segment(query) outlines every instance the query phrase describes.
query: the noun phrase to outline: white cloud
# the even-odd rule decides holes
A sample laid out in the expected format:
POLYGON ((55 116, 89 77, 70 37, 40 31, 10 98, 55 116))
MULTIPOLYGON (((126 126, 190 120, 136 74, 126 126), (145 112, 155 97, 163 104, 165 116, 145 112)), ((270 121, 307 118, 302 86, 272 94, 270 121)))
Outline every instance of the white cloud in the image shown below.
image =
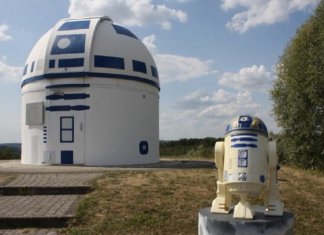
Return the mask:
POLYGON ((9 26, 5 24, 0 24, 0 41, 6 41, 11 39, 11 36, 8 35, 6 31, 9 29, 9 26))
POLYGON ((22 67, 8 66, 10 65, 6 64, 6 58, 5 56, 1 58, 0 59, 0 83, 3 82, 19 82, 21 81, 22 73, 22 67))
POLYGON ((220 85, 227 87, 238 89, 252 90, 255 89, 264 90, 268 90, 272 85, 272 83, 274 79, 274 75, 266 69, 264 65, 256 66, 258 65, 253 65, 250 67, 245 67, 240 69, 239 72, 235 73, 230 72, 226 72, 221 75, 219 82, 220 85))
POLYGON ((198 58, 194 57, 186 57, 177 55, 169 54, 158 54, 154 56, 159 69, 160 79, 161 83, 166 83, 176 81, 185 81, 205 76, 214 74, 217 72, 212 68, 213 60, 207 60, 203 61, 198 58))
POLYGON ((233 16, 231 20, 227 23, 227 27, 232 30, 243 33, 252 28, 256 27, 260 25, 267 25, 272 24, 283 21, 289 18, 289 15, 297 11, 308 9, 315 7, 320 0, 222 0, 221 8, 225 11, 227 11, 238 7, 242 7, 246 10, 241 11, 233 16))
POLYGON ((172 21, 178 21, 184 24, 187 20, 187 15, 184 11, 169 8, 164 5, 156 5, 152 3, 152 0, 95 0, 91 1, 87 0, 70 0, 70 5, 68 10, 70 17, 82 17, 86 16, 107 15, 111 17, 114 22, 127 26, 144 26, 152 23, 160 25, 164 29, 170 29, 172 26, 172 21))
POLYGON ((243 114, 248 114, 255 115, 259 113, 266 113, 263 109, 262 105, 254 101, 252 95, 249 91, 239 91, 235 93, 220 89, 212 93, 202 90, 195 91, 185 96, 176 102, 174 109, 162 112, 160 116, 160 123, 161 135, 163 139, 175 139, 185 137, 201 137, 212 136, 219 137, 223 136, 226 125, 233 117, 243 114))
POLYGON ((208 106, 215 104, 220 104, 229 102, 231 98, 232 94, 222 89, 220 89, 214 93, 210 94, 206 91, 202 89, 194 92, 190 93, 179 100, 175 105, 181 109, 195 109, 208 106))
MULTIPOLYGON (((193 0, 175 0, 176 2, 181 3, 187 3, 193 0)), ((171 1, 173 0, 168 0, 171 1)))
POLYGON ((151 52, 157 65, 159 73, 160 82, 165 83, 176 81, 185 81, 198 78, 205 76, 212 75, 216 74, 218 72, 211 66, 215 63, 211 60, 202 60, 198 58, 194 57, 186 57, 178 55, 170 54, 163 54, 159 52, 155 43, 156 37, 154 34, 146 37, 142 40, 145 45, 151 52))
POLYGON ((155 44, 156 37, 153 33, 152 35, 150 35, 144 38, 143 39, 142 41, 152 54, 156 53, 157 49, 156 45, 155 44))
POLYGON ((230 119, 234 116, 236 116, 242 114, 252 114, 256 112, 260 107, 261 109, 261 105, 254 101, 253 100, 250 92, 246 91, 239 91, 237 94, 233 93, 228 95, 228 102, 224 103, 218 103, 215 100, 215 104, 207 107, 201 110, 197 115, 201 118, 210 118, 214 119, 220 118, 224 118, 224 120, 230 119))

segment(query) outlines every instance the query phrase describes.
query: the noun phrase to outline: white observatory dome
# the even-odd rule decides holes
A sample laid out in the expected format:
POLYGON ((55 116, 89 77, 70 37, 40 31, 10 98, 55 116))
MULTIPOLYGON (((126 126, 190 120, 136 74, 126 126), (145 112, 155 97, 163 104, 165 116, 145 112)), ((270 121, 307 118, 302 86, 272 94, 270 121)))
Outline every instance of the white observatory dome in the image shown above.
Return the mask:
POLYGON ((74 164, 97 165, 118 165, 152 163, 159 161, 159 81, 157 67, 150 53, 143 43, 129 30, 113 23, 109 16, 61 20, 38 41, 32 50, 28 58, 23 72, 22 87, 22 163, 29 164, 74 164))

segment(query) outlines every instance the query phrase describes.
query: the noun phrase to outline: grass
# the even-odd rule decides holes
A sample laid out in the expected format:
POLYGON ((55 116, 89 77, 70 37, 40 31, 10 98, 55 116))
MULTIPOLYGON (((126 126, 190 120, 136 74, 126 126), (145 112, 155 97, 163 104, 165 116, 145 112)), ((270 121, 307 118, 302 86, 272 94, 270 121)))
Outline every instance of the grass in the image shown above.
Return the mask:
MULTIPOLYGON (((110 172, 96 181, 94 186, 95 190, 86 196, 81 202, 77 210, 76 218, 67 229, 61 231, 66 234, 175 234, 197 234, 198 212, 200 208, 209 207, 215 196, 216 188, 216 170, 209 169, 187 170, 125 171, 116 171, 110 172)), ((322 221, 324 206, 324 174, 318 172, 306 171, 284 166, 279 172, 279 189, 286 209, 294 213, 295 217, 294 231, 296 235, 309 234, 323 234, 324 228, 322 221)))

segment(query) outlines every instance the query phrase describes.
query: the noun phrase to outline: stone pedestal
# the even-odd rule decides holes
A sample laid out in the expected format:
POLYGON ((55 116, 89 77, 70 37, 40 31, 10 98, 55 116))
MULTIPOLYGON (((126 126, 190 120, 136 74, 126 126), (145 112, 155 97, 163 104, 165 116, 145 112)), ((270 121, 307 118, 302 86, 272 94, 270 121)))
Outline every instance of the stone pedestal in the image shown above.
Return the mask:
POLYGON ((241 219, 233 219, 233 211, 228 214, 212 214, 210 211, 210 207, 200 209, 199 213, 198 232, 199 235, 261 235, 293 235, 293 225, 294 217, 292 213, 285 211, 283 216, 278 217, 272 216, 265 216, 264 211, 262 207, 255 207, 255 215, 253 220, 241 219))

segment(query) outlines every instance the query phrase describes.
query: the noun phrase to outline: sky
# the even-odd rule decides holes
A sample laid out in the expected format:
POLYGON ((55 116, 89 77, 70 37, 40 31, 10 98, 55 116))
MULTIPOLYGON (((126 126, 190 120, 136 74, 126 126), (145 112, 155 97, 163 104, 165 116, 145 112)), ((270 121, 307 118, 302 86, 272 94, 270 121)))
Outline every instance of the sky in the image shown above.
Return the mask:
POLYGON ((56 24, 62 18, 109 15, 114 22, 131 30, 145 44, 152 54, 157 65, 161 82, 160 101, 160 140, 171 140, 185 138, 223 137, 227 123, 236 116, 248 114, 260 117, 271 131, 276 133, 280 131, 273 115, 270 91, 276 78, 275 67, 281 55, 298 29, 312 14, 319 0, 54 0, 30 0, 26 1, 16 0, 0 0, 0 143, 21 142, 20 121, 20 87, 23 68, 28 54, 39 38, 56 24))

